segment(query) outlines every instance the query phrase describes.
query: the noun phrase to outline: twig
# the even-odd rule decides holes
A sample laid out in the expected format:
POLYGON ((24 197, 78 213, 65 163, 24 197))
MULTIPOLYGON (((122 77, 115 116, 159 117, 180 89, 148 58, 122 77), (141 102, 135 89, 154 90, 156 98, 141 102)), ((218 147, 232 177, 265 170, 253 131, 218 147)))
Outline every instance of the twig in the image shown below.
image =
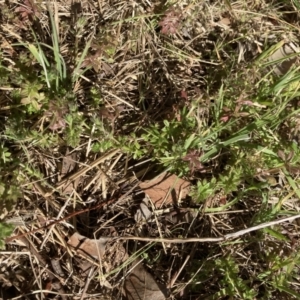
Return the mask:
MULTIPOLYGON (((33 244, 30 240, 23 236, 21 239, 24 244, 25 244, 29 251, 37 260, 40 265, 44 268, 47 273, 49 278, 51 281, 55 280, 55 277, 53 273, 47 268, 47 264, 46 260, 42 257, 33 244)), ((64 300, 68 299, 64 295, 65 292, 60 282, 56 282, 56 288, 55 288, 61 295, 62 299, 64 300)), ((37 284, 40 285, 40 284, 39 280, 36 280, 37 284)), ((41 295, 44 299, 43 295, 43 292, 41 292, 41 295)), ((37 277, 36 279, 40 278, 39 276, 35 276, 37 277)))
POLYGON ((225 235, 222 237, 214 237, 196 238, 198 237, 192 238, 182 238, 184 239, 176 238, 161 238, 141 237, 133 236, 115 237, 116 239, 125 240, 133 240, 142 241, 155 242, 178 243, 203 242, 220 242, 225 241, 232 238, 236 238, 243 235, 247 234, 247 233, 261 229, 275 225, 288 221, 292 221, 298 218, 300 218, 300 214, 292 216, 272 221, 263 223, 255 226, 232 233, 225 235))
POLYGON ((106 93, 118 100, 123 103, 127 105, 132 108, 133 108, 137 111, 139 111, 139 108, 138 108, 126 101, 115 95, 108 91, 106 91, 106 93))
POLYGON ((86 292, 90 283, 96 268, 95 266, 92 266, 86 279, 85 285, 81 295, 80 300, 83 300, 85 297, 86 296, 86 292))

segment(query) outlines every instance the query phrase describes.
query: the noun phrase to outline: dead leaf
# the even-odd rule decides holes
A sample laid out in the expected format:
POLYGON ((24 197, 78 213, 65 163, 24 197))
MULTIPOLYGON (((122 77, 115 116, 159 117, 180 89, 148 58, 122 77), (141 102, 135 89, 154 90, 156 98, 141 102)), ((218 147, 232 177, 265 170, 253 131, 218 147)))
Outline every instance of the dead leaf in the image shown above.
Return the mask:
MULTIPOLYGON (((77 164, 76 162, 77 156, 75 152, 74 152, 70 154, 68 149, 65 155, 62 160, 61 164, 59 164, 60 173, 58 177, 59 182, 60 181, 73 171, 75 170, 77 164)), ((76 180, 73 182, 69 182, 67 181, 65 185, 61 188, 64 194, 68 194, 72 193, 75 188, 75 191, 80 180, 76 180)))
MULTIPOLYGON (((80 235, 79 233, 75 232, 70 238, 67 243, 71 246, 76 249, 77 254, 85 256, 89 256, 99 261, 103 259, 105 251, 107 239, 103 238, 97 239, 99 240, 93 239, 89 239, 84 236, 80 235)), ((92 262, 85 260, 80 259, 78 265, 82 271, 82 276, 88 276, 90 271, 93 266, 92 262)), ((106 287, 111 288, 111 286, 107 280, 104 277, 101 281, 101 285, 106 287)))
MULTIPOLYGON (((162 300, 166 299, 167 295, 167 291, 166 287, 158 284, 154 279, 151 274, 147 272, 141 263, 135 267, 131 273, 126 279, 124 285, 124 291, 125 297, 129 300, 142 300, 149 299, 162 300)), ((133 263, 133 265, 137 263, 137 261, 133 263)))
POLYGON ((144 198, 141 203, 139 208, 136 212, 134 216, 134 218, 137 223, 144 222, 145 222, 151 218, 152 214, 148 207, 148 199, 146 198, 144 198))
POLYGON ((92 257, 95 259, 99 260, 103 257, 105 250, 105 245, 107 240, 103 238, 97 239, 99 240, 93 239, 89 239, 83 236, 76 232, 69 238, 68 244, 76 249, 77 253, 82 255, 87 256, 87 255, 92 257))
POLYGON ((76 153, 74 152, 70 154, 69 151, 70 150, 67 150, 66 155, 63 157, 61 171, 61 177, 63 178, 68 174, 74 170, 76 166, 76 153))
POLYGON ((203 153, 198 150, 190 150, 185 157, 182 158, 183 161, 185 161, 189 162, 189 166, 190 168, 191 174, 193 174, 195 170, 200 172, 204 172, 206 168, 204 166, 199 160, 203 153))
POLYGON ((21 14, 22 19, 26 20, 27 19, 31 16, 39 18, 41 15, 39 11, 39 9, 34 0, 24 0, 24 3, 16 8, 15 11, 21 14))
POLYGON ((173 204, 171 203, 177 204, 180 199, 186 197, 189 192, 190 182, 182 179, 174 175, 164 172, 159 176, 149 181, 141 182, 139 186, 148 196, 154 204, 156 208, 158 208, 163 205, 173 204))
POLYGON ((114 121, 116 117, 116 115, 108 110, 106 107, 102 107, 98 110, 98 114, 101 118, 102 119, 107 119, 111 121, 114 121))
POLYGON ((66 122, 64 118, 67 113, 69 112, 69 108, 65 105, 62 105, 53 100, 52 100, 49 105, 49 109, 45 112, 45 116, 51 118, 49 128, 54 131, 61 129, 64 129, 66 126, 66 122))
POLYGON ((94 55, 90 55, 85 58, 81 66, 81 68, 88 68, 86 69, 92 68, 96 71, 95 72, 99 73, 99 72, 101 68, 101 58, 102 54, 100 50, 98 50, 94 55))
POLYGON ((183 100, 188 100, 188 96, 186 91, 184 90, 182 90, 181 93, 181 98, 185 99, 183 100))
POLYGON ((230 19, 225 17, 226 18, 222 18, 218 23, 219 24, 222 26, 228 27, 231 23, 230 19))
MULTIPOLYGON (((129 257, 126 250, 121 242, 112 241, 108 244, 106 239, 102 238, 97 240, 93 239, 89 239, 76 232, 70 238, 68 242, 69 245, 75 248, 78 254, 87 255, 99 260, 101 259, 102 264, 107 274, 108 272, 115 269, 127 260, 129 257)), ((123 292, 128 300, 151 299, 156 299, 161 300, 166 299, 167 288, 157 283, 154 279, 145 269, 140 263, 138 266, 136 261, 132 263, 130 268, 137 265, 126 278, 123 292)), ((85 267, 90 269, 91 263, 88 263, 85 267)))
MULTIPOLYGON (((129 256, 121 241, 114 241, 110 240, 110 242, 106 243, 107 240, 102 239, 103 241, 100 255, 101 259, 101 263, 105 274, 109 273, 113 270, 115 270, 127 260, 129 256)), ((89 274, 90 271, 93 266, 93 263, 85 259, 78 259, 77 263, 79 267, 82 271, 81 275, 85 277, 89 274)), ((101 286, 111 289, 113 288, 105 276, 99 276, 99 282, 101 286)), ((77 242, 75 238, 75 243, 77 242)))
POLYGON ((172 10, 167 11, 162 19, 159 23, 159 26, 161 26, 161 33, 166 34, 175 34, 177 31, 180 25, 180 20, 181 22, 182 15, 180 12, 176 11, 174 9, 172 10))

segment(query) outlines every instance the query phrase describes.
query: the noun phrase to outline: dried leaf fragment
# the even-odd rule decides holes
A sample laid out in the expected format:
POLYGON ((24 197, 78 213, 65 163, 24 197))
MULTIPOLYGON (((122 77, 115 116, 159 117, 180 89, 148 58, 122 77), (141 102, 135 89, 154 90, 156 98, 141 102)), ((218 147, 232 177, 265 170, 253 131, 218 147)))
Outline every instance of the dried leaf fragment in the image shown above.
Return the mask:
POLYGON ((177 31, 180 25, 181 17, 182 19, 182 14, 174 10, 170 10, 168 11, 167 11, 162 19, 159 23, 159 26, 161 26, 161 33, 166 34, 175 34, 177 31))
POLYGON ((174 175, 164 172, 159 176, 149 181, 141 182, 140 187, 148 196, 154 204, 156 208, 159 208, 160 206, 178 202, 181 198, 185 198, 189 192, 190 182, 182 179, 174 175))
POLYGON ((24 3, 19 6, 15 9, 15 12, 19 12, 20 13, 23 20, 26 20, 31 16, 39 18, 40 16, 39 8, 36 4, 34 0, 24 0, 24 3))
POLYGON ((76 166, 76 154, 75 152, 71 153, 70 154, 68 149, 66 153, 66 154, 63 158, 62 162, 61 173, 62 178, 63 178, 68 174, 74 170, 76 166))
POLYGON ((54 131, 56 131, 60 129, 64 129, 66 126, 66 122, 64 118, 67 113, 68 113, 69 109, 66 105, 63 105, 59 103, 54 100, 52 100, 49 105, 49 109, 45 112, 45 116, 51 118, 49 128, 54 131))
POLYGON ((162 300, 166 299, 167 293, 167 289, 163 286, 158 284, 154 279, 150 273, 146 271, 142 264, 140 262, 134 269, 128 277, 126 278, 124 286, 124 294, 128 300, 136 300, 149 299, 162 300))
POLYGON ((152 214, 148 207, 148 199, 146 198, 144 198, 141 203, 139 208, 136 212, 134 216, 134 218, 137 223, 141 222, 145 222, 151 218, 152 214))
POLYGON ((93 239, 89 239, 84 236, 83 236, 76 232, 70 238, 68 242, 68 244, 76 249, 78 253, 86 256, 87 255, 99 260, 103 257, 105 250, 106 239, 102 238, 98 239, 99 240, 93 239))
POLYGON ((201 157, 203 153, 199 151, 195 150, 190 150, 186 156, 181 159, 184 161, 185 161, 189 162, 189 166, 192 174, 193 174, 195 170, 200 171, 205 171, 205 169, 204 165, 200 162, 199 158, 201 157))
MULTIPOLYGON (((61 162, 61 166, 59 165, 60 172, 59 177, 59 181, 65 178, 72 172, 75 170, 77 163, 76 165, 76 160, 77 156, 75 152, 71 153, 70 154, 68 149, 67 151, 61 162)), ((64 194, 68 194, 72 193, 74 189, 76 190, 78 183, 79 180, 75 180, 74 182, 69 182, 67 181, 65 185, 62 188, 62 190, 64 194)))

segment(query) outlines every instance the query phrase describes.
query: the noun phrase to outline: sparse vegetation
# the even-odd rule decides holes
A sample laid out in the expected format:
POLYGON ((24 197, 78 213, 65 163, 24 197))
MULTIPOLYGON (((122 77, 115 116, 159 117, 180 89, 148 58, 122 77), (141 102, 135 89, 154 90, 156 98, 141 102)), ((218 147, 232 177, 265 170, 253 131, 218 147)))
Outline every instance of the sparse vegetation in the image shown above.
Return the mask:
MULTIPOLYGON (((2 299, 107 299, 140 299, 127 291, 131 272, 140 260, 154 286, 153 294, 145 293, 144 299, 267 299, 300 299, 299 278, 299 221, 285 222, 220 242, 203 242, 183 243, 188 238, 218 237, 299 213, 300 132, 299 83, 300 73, 298 39, 300 22, 299 0, 273 1, 147 1, 81 1, 73 3, 26 0, 22 1, 1 1, 0 24, 0 245, 0 286, 2 299), (145 187, 142 183, 165 172, 178 178, 171 186, 165 178, 145 187), (157 203, 147 194, 156 187, 164 196, 157 203), (135 236, 136 240, 106 240, 101 238, 135 236), (158 242, 158 238, 183 239, 182 243, 158 242), (177 184, 188 183, 189 192, 182 192, 177 184), (147 243, 138 237, 149 237, 154 239, 147 243), (144 203, 145 193, 149 199, 144 203), (23 249, 29 256, 22 255, 23 249)), ((131 285, 137 289, 133 279, 131 285)))

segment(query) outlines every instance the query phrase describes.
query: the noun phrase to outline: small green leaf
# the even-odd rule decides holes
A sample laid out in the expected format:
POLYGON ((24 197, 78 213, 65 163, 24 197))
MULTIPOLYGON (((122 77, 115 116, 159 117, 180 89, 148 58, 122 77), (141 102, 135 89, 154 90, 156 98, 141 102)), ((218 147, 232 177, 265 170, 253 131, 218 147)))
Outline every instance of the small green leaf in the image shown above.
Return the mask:
POLYGON ((281 241, 288 241, 289 239, 282 234, 275 230, 270 228, 264 228, 264 232, 265 232, 272 236, 281 241))
POLYGON ((195 139, 195 135, 194 133, 185 141, 184 148, 186 150, 188 150, 190 146, 194 140, 195 139))
POLYGON ((11 235, 14 229, 13 225, 9 224, 3 223, 0 222, 0 249, 4 249, 5 246, 4 239, 11 235))

